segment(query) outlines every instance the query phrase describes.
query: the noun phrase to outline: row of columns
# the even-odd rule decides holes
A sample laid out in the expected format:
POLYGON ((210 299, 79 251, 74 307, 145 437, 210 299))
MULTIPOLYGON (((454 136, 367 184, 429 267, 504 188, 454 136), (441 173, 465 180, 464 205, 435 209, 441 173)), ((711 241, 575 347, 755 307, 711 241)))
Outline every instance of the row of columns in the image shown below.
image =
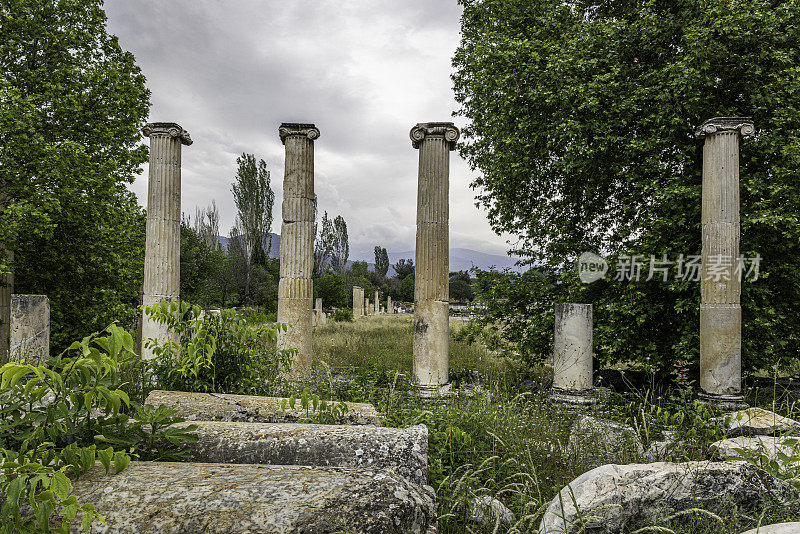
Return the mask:
MULTIPOLYGON (((741 286, 732 260, 726 276, 708 276, 710 258, 721 255, 739 259, 739 140, 754 133, 753 123, 749 118, 721 117, 705 121, 695 133, 705 141, 703 153, 701 308, 700 319, 701 390, 707 398, 734 402, 741 399, 741 286)), ((413 373, 423 394, 441 394, 448 383, 449 361, 449 152, 454 149, 460 132, 451 122, 419 123, 409 131, 413 147, 419 150, 413 351, 413 373)), ((295 350, 293 371, 300 375, 311 369, 314 220, 314 141, 321 134, 313 124, 283 123, 278 132, 285 149, 284 197, 282 211, 278 321, 293 325, 288 331, 278 333, 278 348, 295 350)), ((189 133, 175 123, 148 123, 143 129, 151 144, 150 159, 143 304, 175 300, 179 297, 181 147, 192 143, 189 133)), ((590 305, 557 304, 554 346, 555 387, 565 391, 580 391, 591 387, 592 344, 591 339, 592 310, 590 305)), ((8 343, 8 307, 13 279, 8 275, 0 286, 0 355, 8 343)), ((361 287, 353 287, 353 316, 365 316, 380 301, 377 290, 372 306, 361 287)), ((171 340, 164 327, 143 317, 143 339, 154 338, 161 342, 171 340)), ((145 347, 142 357, 150 358, 154 355, 145 347)), ((391 297, 387 298, 387 312, 392 313, 391 297)))

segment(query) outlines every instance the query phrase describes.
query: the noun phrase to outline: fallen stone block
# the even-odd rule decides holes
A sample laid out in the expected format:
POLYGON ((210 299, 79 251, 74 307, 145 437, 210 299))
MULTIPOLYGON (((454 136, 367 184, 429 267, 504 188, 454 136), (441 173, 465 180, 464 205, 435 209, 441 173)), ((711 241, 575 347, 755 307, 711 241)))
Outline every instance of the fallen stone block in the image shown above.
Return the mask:
POLYGON ((800 522, 792 522, 788 523, 783 523, 764 526, 744 532, 743 534, 795 534, 800 533, 800 522))
POLYGON ((724 460, 742 456, 736 449, 765 456, 770 460, 777 460, 779 452, 789 457, 800 455, 800 437, 794 436, 783 437, 769 436, 738 436, 738 437, 721 440, 711 444, 709 448, 716 458, 724 460))
MULTIPOLYGON (((295 405, 295 410, 286 405, 286 410, 281 410, 281 398, 224 394, 154 390, 147 396, 146 403, 156 406, 163 404, 177 409, 179 416, 191 421, 234 421, 272 423, 295 422, 306 416, 306 411, 300 407, 300 400, 295 405)), ((381 424, 378 412, 371 404, 361 403, 346 403, 348 410, 336 418, 336 424, 377 425, 381 424)))
POLYGON ((760 408, 749 408, 717 418, 715 421, 727 430, 729 437, 763 435, 774 435, 789 432, 800 432, 800 422, 781 416, 773 412, 760 408))
POLYGON ((610 463, 631 463, 639 460, 644 452, 639 436, 633 427, 613 421, 606 420, 587 415, 579 415, 571 429, 566 451, 571 456, 593 468, 610 463))
POLYGON ((676 432, 674 431, 663 431, 662 434, 661 439, 652 441, 642 457, 645 462, 660 462, 667 461, 672 452, 679 444, 676 432))
POLYGON ((539 526, 539 534, 576 534, 580 532, 620 532, 659 524, 673 512, 693 508, 700 508, 717 513, 730 506, 738 506, 742 511, 754 510, 765 500, 785 504, 793 498, 794 491, 791 485, 746 462, 740 461, 723 462, 702 462, 605 465, 585 473, 566 486, 550 503, 539 526))
POLYGON ((479 497, 473 497, 469 503, 470 509, 470 520, 477 522, 483 525, 489 525, 493 526, 499 521, 501 525, 508 527, 512 525, 516 520, 514 513, 500 501, 487 495, 479 497))
MULTIPOLYGON (((152 462, 133 462, 119 474, 106 474, 104 469, 98 466, 74 482, 74 493, 80 502, 94 503, 96 511, 105 517, 105 524, 96 524, 91 531, 109 534, 216 534, 239 532, 258 534, 359 532, 364 533, 410 533, 421 534, 435 532, 436 508, 433 494, 393 473, 378 470, 310 467, 152 462)), ((80 532, 80 520, 71 529, 76 534, 80 532)))
POLYGON ((190 444, 192 462, 251 464, 320 466, 379 469, 391 469, 409 480, 421 485, 428 484, 428 431, 424 424, 402 429, 362 425, 326 425, 291 423, 266 423, 195 421, 182 425, 194 424, 198 426, 197 432, 198 442, 190 444))

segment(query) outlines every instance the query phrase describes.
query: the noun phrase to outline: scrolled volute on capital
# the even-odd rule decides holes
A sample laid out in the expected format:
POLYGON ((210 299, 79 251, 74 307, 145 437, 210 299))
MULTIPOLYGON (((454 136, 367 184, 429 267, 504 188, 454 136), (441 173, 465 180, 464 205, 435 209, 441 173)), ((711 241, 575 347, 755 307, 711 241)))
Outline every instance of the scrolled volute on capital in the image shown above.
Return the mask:
POLYGON ((316 139, 320 136, 320 131, 314 124, 294 123, 282 123, 279 129, 279 135, 282 142, 284 145, 286 137, 291 136, 301 136, 306 137, 312 141, 316 139))
POLYGON ((707 120, 694 131, 697 138, 704 138, 710 135, 726 132, 737 132, 743 137, 749 137, 755 133, 754 124, 751 117, 715 117, 707 120))
POLYGON ((426 137, 443 137, 448 144, 448 148, 453 151, 455 144, 459 137, 460 133, 458 129, 453 123, 445 122, 433 122, 431 123, 419 123, 412 127, 409 134, 413 148, 418 148, 426 137))
POLYGON ((153 123, 147 123, 141 130, 143 135, 147 137, 158 136, 167 136, 179 139, 182 144, 187 145, 191 145, 193 142, 188 132, 176 123, 170 122, 155 122, 153 123))

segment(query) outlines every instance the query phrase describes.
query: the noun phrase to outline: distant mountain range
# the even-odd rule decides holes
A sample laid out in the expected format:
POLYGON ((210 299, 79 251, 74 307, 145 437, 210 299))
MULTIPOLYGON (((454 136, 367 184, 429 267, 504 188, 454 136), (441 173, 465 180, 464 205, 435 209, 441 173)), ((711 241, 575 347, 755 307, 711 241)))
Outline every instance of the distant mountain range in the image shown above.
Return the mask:
MULTIPOLYGON (((450 248, 449 268, 450 272, 465 270, 469 270, 474 267, 484 270, 494 267, 499 271, 507 268, 518 272, 524 270, 515 266, 516 258, 507 256, 486 253, 464 248, 450 248)), ((396 264, 400 259, 415 259, 415 252, 411 250, 406 252, 389 253, 390 265, 396 264)), ((272 243, 269 253, 269 258, 280 258, 280 235, 272 233, 272 243)), ((227 250, 230 241, 230 237, 220 236, 218 242, 227 250)), ((370 270, 374 270, 374 263, 367 261, 370 270)), ((349 266, 355 261, 364 261, 356 258, 347 262, 349 266)), ((395 275, 394 269, 390 267, 389 276, 395 275)))

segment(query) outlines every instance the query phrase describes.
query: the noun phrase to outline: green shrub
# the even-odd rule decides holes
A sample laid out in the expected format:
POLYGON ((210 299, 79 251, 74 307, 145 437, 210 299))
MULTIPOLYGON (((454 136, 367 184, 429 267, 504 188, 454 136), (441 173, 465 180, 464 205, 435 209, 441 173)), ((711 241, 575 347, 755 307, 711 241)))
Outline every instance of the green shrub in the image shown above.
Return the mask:
POLYGON ((236 310, 226 309, 215 315, 201 315, 200 307, 184 302, 164 302, 146 307, 146 313, 153 319, 167 326, 169 330, 178 334, 179 343, 167 342, 160 345, 154 340, 147 340, 146 344, 156 356, 153 371, 158 387, 184 391, 217 392, 249 394, 268 394, 277 389, 282 381, 281 372, 287 368, 292 358, 292 351, 278 351, 275 347, 277 329, 285 330, 288 326, 279 324, 252 325, 236 310))
POLYGON ((89 470, 99 461, 109 470, 113 464, 115 473, 123 470, 132 458, 178 460, 187 457, 185 442, 198 439, 192 433, 197 427, 171 428, 171 424, 184 421, 174 416, 175 410, 165 407, 142 406, 129 400, 119 373, 119 365, 135 358, 132 336, 113 323, 101 335, 96 333, 72 344, 63 354, 47 360, 47 367, 11 362, 0 368, 0 493, 6 497, 0 512, 0 533, 25 532, 51 532, 51 521, 57 532, 67 532, 78 513, 82 512, 82 528, 87 531, 95 519, 103 519, 95 513, 91 503, 80 504, 74 495, 69 495, 71 484, 69 477, 77 477, 89 470), (98 444, 113 445, 102 450, 98 444))
POLYGON ((333 317, 334 322, 353 322, 353 313, 351 309, 347 308, 339 308, 335 310, 333 317))
POLYGON ((264 308, 256 307, 244 307, 237 310, 240 316, 244 318, 248 323, 252 325, 277 322, 277 314, 274 312, 267 312, 264 308))

